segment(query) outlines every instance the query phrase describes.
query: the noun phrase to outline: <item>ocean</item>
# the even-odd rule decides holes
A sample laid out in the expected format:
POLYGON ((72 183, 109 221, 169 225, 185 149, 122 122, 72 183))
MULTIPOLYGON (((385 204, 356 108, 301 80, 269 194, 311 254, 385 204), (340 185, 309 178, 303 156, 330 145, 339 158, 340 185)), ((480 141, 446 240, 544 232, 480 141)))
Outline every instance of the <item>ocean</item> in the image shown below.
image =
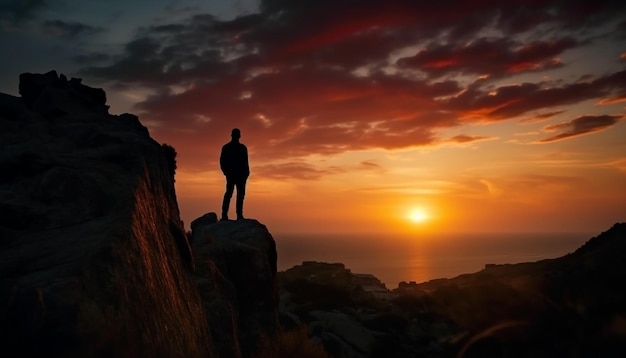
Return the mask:
POLYGON ((597 233, 521 233, 423 235, 403 236, 328 234, 313 235, 299 234, 274 234, 277 245, 278 255, 278 270, 283 271, 305 261, 340 262, 354 273, 365 273, 374 275, 384 283, 388 289, 396 288, 401 281, 423 282, 439 278, 450 278, 467 273, 472 273, 482 270, 486 264, 496 264, 530 262, 559 257, 574 251, 597 233))

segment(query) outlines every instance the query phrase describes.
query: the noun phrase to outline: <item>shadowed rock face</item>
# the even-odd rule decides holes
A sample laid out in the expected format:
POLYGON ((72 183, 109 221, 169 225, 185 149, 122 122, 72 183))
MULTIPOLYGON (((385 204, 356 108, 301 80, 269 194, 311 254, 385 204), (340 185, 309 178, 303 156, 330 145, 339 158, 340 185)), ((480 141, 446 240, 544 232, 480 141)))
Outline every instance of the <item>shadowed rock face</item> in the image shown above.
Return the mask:
POLYGON ((221 357, 247 357, 255 350, 258 338, 263 334, 271 334, 278 326, 277 254, 275 242, 266 227, 255 220, 219 221, 214 213, 209 213, 192 222, 192 243, 200 291, 206 311, 216 349, 221 357))
POLYGON ((177 207, 173 181, 173 160, 165 155, 163 147, 150 138, 147 131, 133 115, 114 116, 107 114, 104 91, 83 86, 78 79, 67 80, 50 73, 43 75, 21 75, 20 90, 24 99, 0 93, 0 261, 0 355, 15 356, 80 357, 208 357, 212 350, 204 310, 192 273, 193 263, 177 207))

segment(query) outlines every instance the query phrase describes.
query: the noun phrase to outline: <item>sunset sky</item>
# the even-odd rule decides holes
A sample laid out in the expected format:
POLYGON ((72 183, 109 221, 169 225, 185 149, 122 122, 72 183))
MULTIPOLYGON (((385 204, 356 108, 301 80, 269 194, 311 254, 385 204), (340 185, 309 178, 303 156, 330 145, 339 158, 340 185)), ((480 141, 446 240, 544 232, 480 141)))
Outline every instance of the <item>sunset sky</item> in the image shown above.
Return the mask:
POLYGON ((222 0, 0 0, 0 91, 18 96, 18 74, 54 70, 106 90, 111 114, 135 113, 157 141, 174 146, 179 154, 176 187, 184 224, 205 213, 219 211, 225 183, 218 164, 220 147, 230 139, 230 129, 238 127, 249 150, 251 170, 244 214, 267 225, 271 232, 311 232, 602 232, 618 221, 626 221, 626 1, 542 1, 293 0, 237 1, 222 0))

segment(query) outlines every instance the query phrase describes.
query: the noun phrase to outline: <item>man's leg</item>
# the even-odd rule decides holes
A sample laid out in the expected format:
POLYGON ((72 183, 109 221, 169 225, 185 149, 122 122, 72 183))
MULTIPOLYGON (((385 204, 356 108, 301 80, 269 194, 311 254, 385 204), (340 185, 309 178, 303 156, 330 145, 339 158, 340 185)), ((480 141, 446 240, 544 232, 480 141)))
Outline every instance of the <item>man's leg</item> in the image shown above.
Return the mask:
POLYGON ((228 220, 228 214, 230 201, 232 197, 235 185, 235 181, 228 179, 230 178, 226 178, 226 189, 223 200, 222 209, 222 213, 221 220, 228 220))
POLYGON ((244 219, 243 214, 243 204, 245 195, 246 179, 242 179, 244 180, 238 180, 236 183, 237 189, 236 206, 236 210, 237 218, 238 220, 243 219, 244 219))

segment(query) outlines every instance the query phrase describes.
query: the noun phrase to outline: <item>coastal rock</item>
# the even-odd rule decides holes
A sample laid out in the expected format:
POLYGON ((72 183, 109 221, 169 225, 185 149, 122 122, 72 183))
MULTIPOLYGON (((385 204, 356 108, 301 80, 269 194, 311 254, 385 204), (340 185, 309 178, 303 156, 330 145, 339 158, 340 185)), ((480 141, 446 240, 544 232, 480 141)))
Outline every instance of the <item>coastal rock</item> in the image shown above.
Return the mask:
POLYGON ((210 324, 211 331, 220 356, 229 357, 249 356, 255 350, 259 337, 263 334, 272 334, 278 325, 277 251, 275 241, 265 226, 253 219, 248 219, 233 221, 215 221, 216 217, 214 213, 209 213, 198 219, 194 220, 192 234, 193 249, 200 291, 210 324), (234 332, 232 341, 218 340, 226 332, 234 332))
POLYGON ((458 327, 463 334, 447 340, 458 354, 469 357, 499 356, 514 350, 518 357, 557 356, 584 356, 621 357, 626 350, 626 330, 624 325, 626 292, 620 283, 626 281, 626 223, 616 223, 610 229, 591 239, 574 252, 558 258, 515 264, 490 264, 477 273, 465 274, 454 278, 433 280, 425 283, 404 283, 396 290, 405 311, 417 308, 430 312, 444 322, 458 327))
POLYGON ((134 116, 113 116, 106 114, 106 97, 103 91, 82 85, 79 80, 69 80, 53 72, 42 75, 24 74, 20 86, 21 98, 0 94, 0 262, 0 352, 6 357, 209 357, 212 350, 204 311, 193 275, 193 260, 179 215, 172 174, 172 165, 160 144, 151 139, 138 121, 126 121, 134 116))
POLYGON ((321 344, 330 356, 362 358, 371 357, 451 357, 450 352, 444 352, 449 337, 458 333, 457 329, 446 324, 424 311, 422 304, 416 301, 408 302, 394 293, 386 291, 383 295, 384 286, 375 276, 368 274, 355 274, 343 264, 306 261, 301 264, 279 273, 281 296, 281 320, 291 326, 306 324, 309 328, 309 336, 313 342, 321 344), (369 290, 374 286, 377 290, 369 290))

